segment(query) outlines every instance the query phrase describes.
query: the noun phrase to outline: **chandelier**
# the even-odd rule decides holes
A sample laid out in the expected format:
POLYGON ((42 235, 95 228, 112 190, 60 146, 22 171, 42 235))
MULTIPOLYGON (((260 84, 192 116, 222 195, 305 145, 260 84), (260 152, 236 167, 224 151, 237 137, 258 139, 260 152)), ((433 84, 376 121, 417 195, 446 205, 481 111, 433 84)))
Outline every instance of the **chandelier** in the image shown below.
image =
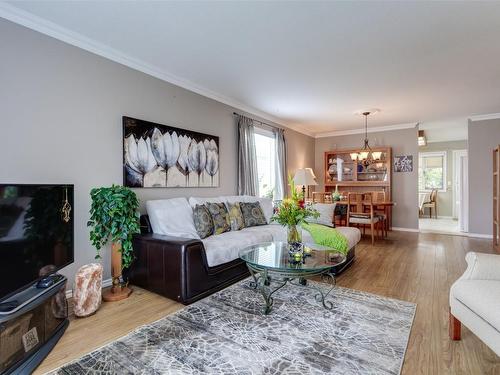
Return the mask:
POLYGON ((352 160, 355 161, 359 160, 364 163, 368 163, 370 159, 373 160, 379 160, 382 153, 379 151, 372 151, 371 147, 370 147, 368 138, 367 133, 367 121, 369 115, 381 111, 377 109, 372 109, 366 111, 360 112, 365 118, 365 135, 363 149, 359 152, 355 152, 350 154, 352 160))

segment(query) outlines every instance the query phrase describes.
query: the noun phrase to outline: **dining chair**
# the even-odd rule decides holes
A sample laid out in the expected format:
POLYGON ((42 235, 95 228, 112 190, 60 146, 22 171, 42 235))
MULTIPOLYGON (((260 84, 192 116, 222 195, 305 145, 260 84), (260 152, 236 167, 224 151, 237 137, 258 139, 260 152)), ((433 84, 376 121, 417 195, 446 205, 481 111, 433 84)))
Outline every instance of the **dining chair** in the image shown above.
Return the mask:
POLYGON ((434 215, 436 220, 437 218, 437 198, 438 190, 433 188, 430 194, 429 201, 422 204, 422 210, 425 210, 425 208, 429 208, 429 218, 432 218, 432 209, 434 209, 434 215))
POLYGON ((380 221, 379 217, 375 215, 373 203, 373 197, 371 193, 348 193, 347 216, 347 226, 350 226, 350 224, 361 225, 363 226, 363 233, 365 229, 365 226, 369 225, 371 230, 372 246, 374 243, 375 235, 378 237, 378 229, 376 227, 380 221), (369 211, 364 211, 366 207, 369 211), (375 229, 377 229, 377 233, 375 234, 375 229))
POLYGON ((332 194, 331 192, 313 192, 312 195, 312 202, 315 203, 333 203, 332 194))
POLYGON ((382 237, 387 237, 388 229, 388 221, 386 207, 385 205, 377 205, 377 203, 386 201, 386 195, 385 191, 381 190, 382 191, 377 191, 369 192, 372 194, 372 198, 374 206, 375 215, 379 217, 381 223, 380 223, 382 231, 382 237))

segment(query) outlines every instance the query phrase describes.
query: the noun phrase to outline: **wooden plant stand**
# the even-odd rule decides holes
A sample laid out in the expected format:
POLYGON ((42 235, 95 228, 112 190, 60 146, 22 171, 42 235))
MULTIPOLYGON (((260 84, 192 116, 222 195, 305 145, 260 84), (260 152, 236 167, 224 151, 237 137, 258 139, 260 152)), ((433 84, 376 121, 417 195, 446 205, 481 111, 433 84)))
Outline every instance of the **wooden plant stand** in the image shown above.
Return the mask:
POLYGON ((111 302, 118 301, 128 298, 132 292, 132 289, 126 286, 122 286, 120 280, 122 268, 122 264, 121 243, 112 243, 111 260, 112 286, 110 289, 103 292, 103 300, 107 302, 111 302))

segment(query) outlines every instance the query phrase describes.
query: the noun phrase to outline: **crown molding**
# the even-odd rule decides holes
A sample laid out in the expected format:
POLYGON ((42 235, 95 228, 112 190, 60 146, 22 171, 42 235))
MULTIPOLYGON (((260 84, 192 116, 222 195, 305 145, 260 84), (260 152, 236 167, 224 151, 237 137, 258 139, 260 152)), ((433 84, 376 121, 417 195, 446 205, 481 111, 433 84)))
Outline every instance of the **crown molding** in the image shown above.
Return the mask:
POLYGON ((496 119, 500 119, 500 113, 492 113, 490 114, 478 115, 470 116, 469 118, 472 122, 479 121, 496 119))
MULTIPOLYGON (((397 124, 393 125, 385 126, 380 127, 368 128, 367 132, 370 133, 391 131, 405 129, 415 128, 419 124, 416 122, 414 123, 397 124)), ((314 138, 319 138, 341 136, 357 134, 363 134, 365 131, 365 129, 361 128, 360 129, 356 129, 333 131, 331 132, 317 133, 314 138)))
POLYGON ((236 109, 272 122, 311 137, 315 137, 313 133, 309 132, 294 124, 290 124, 274 116, 250 106, 244 104, 232 98, 225 96, 185 79, 165 71, 157 67, 123 53, 120 51, 98 42, 79 33, 73 31, 11 5, 0 1, 0 17, 33 30, 54 38, 107 59, 175 85, 232 107, 236 109))

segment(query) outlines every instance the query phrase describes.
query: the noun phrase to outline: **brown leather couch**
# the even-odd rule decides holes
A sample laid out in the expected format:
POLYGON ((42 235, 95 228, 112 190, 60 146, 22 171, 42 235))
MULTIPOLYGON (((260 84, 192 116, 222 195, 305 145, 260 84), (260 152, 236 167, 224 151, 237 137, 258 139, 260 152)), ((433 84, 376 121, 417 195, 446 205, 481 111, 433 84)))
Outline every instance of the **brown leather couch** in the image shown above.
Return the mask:
MULTIPOLYGON (((184 304, 189 304, 194 302, 226 287, 248 276, 249 272, 244 262, 239 259, 213 267, 208 267, 204 246, 200 240, 190 239, 153 234, 147 215, 142 215, 141 220, 141 234, 134 237, 133 246, 136 260, 125 276, 133 284, 184 304)), ((348 252, 346 263, 332 270, 337 275, 351 264, 355 256, 355 247, 348 252)))

